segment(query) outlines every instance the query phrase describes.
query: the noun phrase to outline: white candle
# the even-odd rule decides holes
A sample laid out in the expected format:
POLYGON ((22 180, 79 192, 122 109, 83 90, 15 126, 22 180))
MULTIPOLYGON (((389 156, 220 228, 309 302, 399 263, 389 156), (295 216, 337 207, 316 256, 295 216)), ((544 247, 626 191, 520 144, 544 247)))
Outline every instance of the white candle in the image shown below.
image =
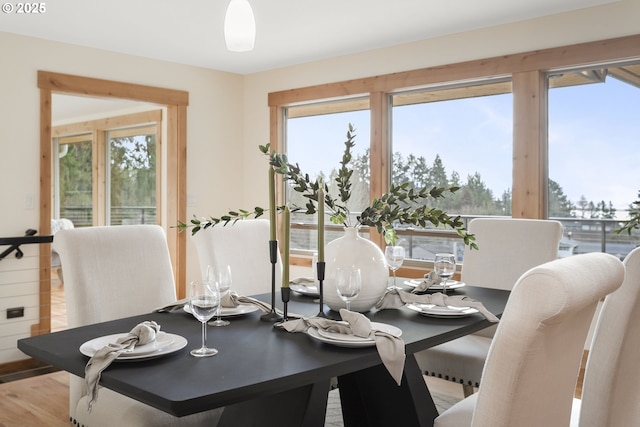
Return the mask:
POLYGON ((275 184, 275 172, 273 167, 269 166, 269 204, 270 226, 270 240, 275 242, 276 238, 276 221, 275 184))
POLYGON ((318 191, 318 262, 324 262, 324 192, 322 186, 318 191))
POLYGON ((290 243, 289 239, 290 231, 290 211, 288 205, 284 208, 283 219, 282 235, 283 245, 283 268, 282 283, 282 287, 289 287, 289 265, 290 243))

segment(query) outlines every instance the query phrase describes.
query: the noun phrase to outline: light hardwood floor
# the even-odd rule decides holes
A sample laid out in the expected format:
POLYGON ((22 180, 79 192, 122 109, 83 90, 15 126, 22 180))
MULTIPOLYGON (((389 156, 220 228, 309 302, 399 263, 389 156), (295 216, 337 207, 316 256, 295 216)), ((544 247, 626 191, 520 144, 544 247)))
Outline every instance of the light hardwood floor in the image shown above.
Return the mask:
POLYGON ((58 372, 16 381, 0 385, 0 427, 67 427, 71 425, 69 421, 68 402, 69 397, 68 381, 69 375, 65 372, 58 372))

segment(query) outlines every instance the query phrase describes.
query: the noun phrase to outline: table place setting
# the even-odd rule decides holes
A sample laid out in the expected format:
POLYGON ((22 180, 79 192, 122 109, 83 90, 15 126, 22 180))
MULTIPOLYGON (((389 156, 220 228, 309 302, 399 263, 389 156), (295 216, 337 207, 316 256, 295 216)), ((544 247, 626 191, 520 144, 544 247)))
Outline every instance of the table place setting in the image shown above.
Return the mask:
POLYGON ((316 298, 319 297, 319 291, 318 282, 314 278, 308 277, 301 277, 290 280, 290 289, 302 295, 316 298))
MULTIPOLYGON (((252 313, 261 309, 258 306, 253 304, 246 304, 244 303, 233 306, 225 306, 223 302, 220 308, 219 316, 222 318, 227 318, 239 316, 252 313)), ((192 314, 191 310, 188 304, 185 304, 182 308, 185 313, 192 314)))
MULTIPOLYGON (((221 317, 230 317, 248 314, 260 310, 267 313, 271 312, 272 308, 271 304, 259 300, 251 297, 238 295, 235 291, 231 291, 222 296, 221 301, 221 308, 220 313, 221 317)), ((174 312, 180 310, 185 312, 191 314, 189 306, 189 298, 185 298, 154 310, 154 312, 162 313, 163 312, 174 312)), ((282 310, 276 308, 275 310, 278 314, 282 315, 282 310)), ((301 317, 298 315, 289 313, 289 317, 301 317)))
POLYGON ((442 291, 445 289, 448 291, 458 289, 467 285, 463 282, 452 280, 447 280, 446 287, 443 283, 443 278, 442 280, 434 270, 429 273, 425 274, 423 279, 410 279, 403 282, 404 284, 413 288, 412 293, 437 292, 442 291))
MULTIPOLYGON (((187 340, 179 335, 167 333, 163 331, 159 331, 156 335, 156 339, 149 343, 142 345, 138 344, 133 348, 125 351, 117 356, 115 361, 126 361, 150 359, 172 353, 181 349, 187 344, 187 340)), ((90 358, 94 356, 100 349, 113 343, 117 343, 119 339, 124 339, 130 334, 126 333, 119 333, 95 338, 82 344, 79 349, 82 354, 90 358)))
POLYGON ((405 361, 404 341, 400 337, 402 331, 395 326, 371 321, 362 314, 344 309, 340 309, 341 320, 335 320, 322 317, 305 317, 286 321, 281 324, 281 328, 291 333, 302 332, 307 333, 312 339, 329 344, 344 347, 370 347, 375 345, 384 365, 397 384, 400 385, 405 361))
POLYGON ((374 307, 379 310, 385 309, 407 307, 424 315, 436 317, 463 317, 478 313, 482 314, 485 318, 491 322, 498 322, 499 320, 495 315, 485 308, 481 302, 463 295, 447 295, 442 293, 424 294, 411 293, 401 290, 392 289, 387 291, 374 307))
POLYGON ((80 350, 83 354, 90 357, 85 367, 85 382, 87 387, 88 405, 87 409, 90 413, 93 403, 98 399, 98 385, 102 373, 114 360, 139 360, 143 358, 150 358, 172 353, 181 349, 187 345, 187 340, 179 335, 165 333, 160 331, 160 326, 154 321, 145 321, 136 325, 129 333, 115 334, 90 340, 81 345, 80 350))

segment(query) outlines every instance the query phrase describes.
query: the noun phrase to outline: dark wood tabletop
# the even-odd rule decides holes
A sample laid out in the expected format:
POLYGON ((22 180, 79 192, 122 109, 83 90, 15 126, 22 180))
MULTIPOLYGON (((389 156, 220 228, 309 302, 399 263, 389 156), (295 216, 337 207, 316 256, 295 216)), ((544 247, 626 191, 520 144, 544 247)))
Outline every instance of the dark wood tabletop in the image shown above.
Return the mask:
MULTIPOLYGON (((250 420, 262 411, 258 425, 298 426, 303 425, 323 425, 330 378, 338 377, 346 425, 385 425, 385 416, 376 414, 371 421, 363 424, 362 419, 375 405, 376 394, 389 405, 389 416, 397 417, 400 406, 410 401, 409 408, 402 412, 413 412, 402 425, 430 425, 437 413, 417 366, 413 353, 476 331, 490 325, 479 313, 463 318, 444 319, 422 316, 406 308, 365 312, 372 321, 391 324, 402 329, 407 357, 402 387, 396 385, 384 368, 375 348, 344 348, 314 341, 306 334, 290 333, 274 328, 272 323, 261 321, 259 311, 230 319, 231 325, 224 327, 208 327, 208 345, 218 349, 220 354, 207 358, 194 358, 188 351, 201 345, 201 325, 187 312, 151 313, 19 340, 18 348, 29 356, 82 377, 88 358, 80 353, 79 348, 82 343, 97 337, 130 331, 136 324, 146 320, 155 320, 165 332, 181 335, 189 341, 184 349, 169 355, 149 360, 113 362, 102 374, 101 385, 176 416, 182 416, 222 406, 226 407, 220 425, 253 425, 250 420), (265 419, 265 413, 279 413, 272 422, 265 419), (374 382, 375 392, 368 390, 367 382, 374 382)), ((510 292, 468 286, 455 292, 480 300, 491 312, 501 316, 510 292)), ((309 297, 292 293, 288 312, 311 316, 317 314, 319 306, 309 297)), ((261 300, 270 301, 271 294, 257 296, 261 300)), ((327 313, 336 318, 340 315, 327 309, 327 313)))

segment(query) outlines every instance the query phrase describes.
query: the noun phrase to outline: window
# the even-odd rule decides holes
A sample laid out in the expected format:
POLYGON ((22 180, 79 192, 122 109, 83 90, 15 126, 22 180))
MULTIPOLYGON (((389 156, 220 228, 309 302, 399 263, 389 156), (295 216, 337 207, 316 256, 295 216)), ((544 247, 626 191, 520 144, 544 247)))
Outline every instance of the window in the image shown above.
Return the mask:
MULTIPOLYGON (((489 58, 270 93, 269 102, 274 117, 311 104, 307 117, 326 114, 315 107, 319 101, 354 96, 368 96, 371 134, 370 179, 370 197, 379 197, 388 188, 383 176, 390 174, 394 180, 410 179, 418 182, 459 181, 463 189, 444 203, 448 213, 466 215, 502 215, 520 218, 542 218, 568 213, 574 222, 578 211, 574 208, 566 209, 565 203, 582 197, 572 195, 562 175, 588 173, 584 180, 595 189, 606 182, 607 194, 584 195, 604 214, 611 215, 614 207, 617 218, 613 222, 619 224, 619 216, 638 196, 637 179, 638 147, 606 149, 588 145, 599 136, 576 128, 577 118, 591 117, 585 129, 609 118, 613 111, 617 119, 624 118, 625 126, 609 126, 603 137, 637 142, 638 89, 640 85, 640 71, 637 64, 640 57, 640 35, 489 58), (598 84, 585 85, 586 81, 605 77, 601 69, 606 69, 608 79, 615 77, 619 81, 607 86, 626 84, 626 98, 610 108, 591 102, 593 96, 581 90, 594 90, 598 84), (575 116, 564 122, 560 113, 580 110, 584 106, 589 106, 583 117, 575 116), (575 97, 571 106, 561 99, 565 91, 575 97), (582 140, 559 139, 566 130, 582 140), (612 66, 584 67, 590 61, 595 64, 616 64, 612 66), (612 171, 625 173, 611 180, 612 171), (460 155, 448 154, 452 146, 460 155)), ((594 227, 601 233, 598 242, 601 250, 623 256, 623 250, 608 238, 613 224, 594 227)), ((289 126, 271 128, 272 140, 285 151, 293 149, 289 126)), ((443 245, 451 245, 451 234, 441 229, 424 231, 443 245)), ((414 251, 413 258, 428 257, 434 248, 421 247, 422 254, 416 249, 422 243, 406 242, 414 251)), ((640 237, 636 231, 623 248, 640 245, 640 237)), ((415 239, 419 231, 407 229, 398 233, 408 239, 415 239)), ((416 260, 410 267, 429 268, 428 264, 416 260)), ((370 238, 383 247, 384 240, 372 233, 370 238)), ((319 156, 325 157, 330 152, 322 151, 319 156)), ((565 256, 562 246, 558 256, 565 256)), ((361 132, 364 126, 355 123, 361 132)))
POLYGON ((631 237, 627 234, 617 234, 613 231, 621 226, 619 221, 628 218, 629 205, 636 197, 640 188, 638 178, 640 122, 637 118, 640 107, 640 63, 600 65, 595 67, 549 72, 549 216, 561 220, 564 227, 564 235, 561 244, 561 255, 602 251, 616 255, 622 258, 637 245, 639 236, 637 230, 631 237))
MULTIPOLYGON (((333 181, 340 165, 349 124, 353 124, 356 129, 355 147, 352 148, 353 160, 359 175, 352 177, 352 195, 349 205, 350 211, 354 216, 369 204, 369 176, 370 116, 367 99, 345 100, 287 108, 286 133, 286 152, 290 163, 299 164, 303 172, 308 173, 313 181, 320 177, 328 184, 330 192, 337 198, 337 190, 333 181)), ((308 250, 315 250, 317 246, 316 218, 302 213, 292 213, 291 220, 292 225, 291 242, 291 249, 308 250)), ((286 199, 290 205, 304 208, 307 201, 289 186, 286 190, 286 199)), ((343 234, 341 226, 328 227, 325 237, 327 243, 343 234)))
POLYGON ((108 193, 109 207, 107 211, 109 215, 107 222, 111 225, 156 223, 156 196, 157 192, 156 159, 156 124, 150 126, 109 131, 108 135, 109 147, 109 186, 108 193))
POLYGON ((157 141, 160 135, 161 111, 150 112, 61 126, 54 128, 54 144, 58 154, 54 162, 55 179, 54 204, 55 217, 70 219, 76 227, 96 225, 109 225, 157 223, 157 206, 159 190, 157 168, 157 141), (112 127, 114 122, 124 127, 112 127))
MULTIPOLYGON (((433 87, 428 89, 392 95, 392 170, 391 174, 393 185, 409 181, 414 188, 449 187, 455 186, 460 188, 456 193, 447 193, 443 199, 428 201, 429 206, 443 209, 451 215, 473 216, 486 215, 511 216, 511 185, 513 133, 511 81, 499 80, 433 87)), ((457 238, 435 237, 401 227, 397 228, 403 239, 398 243, 404 246, 409 259, 432 260, 436 252, 449 252, 458 254, 458 260, 462 259, 463 246, 457 238)))

